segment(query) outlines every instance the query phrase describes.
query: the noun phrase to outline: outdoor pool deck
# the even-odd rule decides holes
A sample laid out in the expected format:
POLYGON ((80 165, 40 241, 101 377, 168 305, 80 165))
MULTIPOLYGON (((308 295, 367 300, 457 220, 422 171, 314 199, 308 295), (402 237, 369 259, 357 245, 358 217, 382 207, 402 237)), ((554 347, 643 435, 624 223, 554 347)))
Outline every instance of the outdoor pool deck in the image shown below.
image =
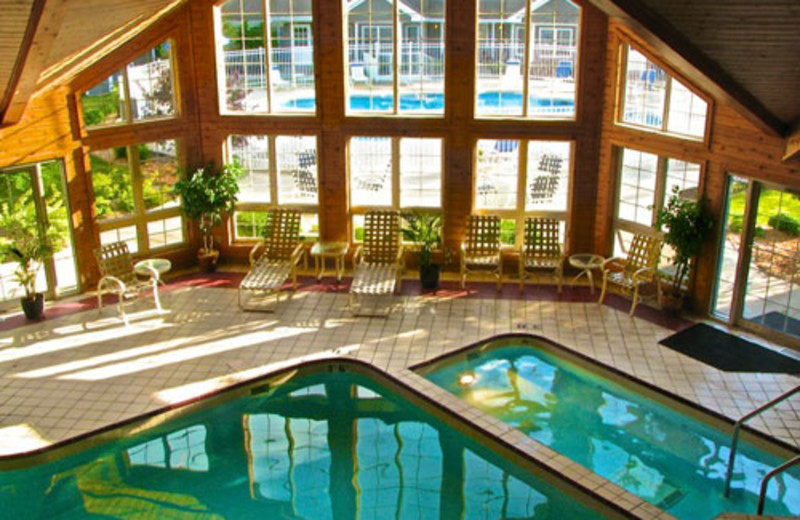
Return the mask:
MULTIPOLYGON (((174 280, 162 293, 163 315, 154 314, 151 300, 144 298, 131 308, 131 325, 126 328, 110 306, 101 316, 91 305, 87 294, 60 318, 52 308, 49 318, 39 323, 12 328, 0 321, 0 454, 19 453, 57 442, 178 402, 184 401, 240 380, 252 378, 305 357, 348 355, 371 363, 403 379, 418 380, 406 367, 443 353, 500 333, 525 332, 541 335, 729 417, 735 418, 798 384, 799 378, 788 375, 722 372, 659 345, 658 341, 674 332, 659 320, 627 317, 626 301, 610 299, 611 305, 597 305, 585 287, 566 287, 560 298, 551 286, 527 286, 525 298, 520 298, 516 284, 507 284, 501 294, 488 289, 494 284, 468 284, 469 294, 456 289, 456 284, 447 280, 437 295, 418 295, 411 281, 405 294, 395 297, 399 308, 387 318, 354 318, 347 309, 346 285, 335 286, 331 277, 316 285, 309 276, 301 279, 301 290, 280 304, 276 313, 241 312, 236 304, 239 273, 193 275, 174 280)), ((751 422, 754 427, 787 442, 800 445, 800 398, 796 397, 751 422)))

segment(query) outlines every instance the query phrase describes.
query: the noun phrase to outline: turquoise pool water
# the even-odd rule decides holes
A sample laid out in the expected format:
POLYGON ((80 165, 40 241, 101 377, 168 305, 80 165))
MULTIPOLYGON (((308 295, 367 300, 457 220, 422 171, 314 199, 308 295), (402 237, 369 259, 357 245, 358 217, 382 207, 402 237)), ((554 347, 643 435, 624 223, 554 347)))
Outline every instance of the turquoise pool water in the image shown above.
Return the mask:
POLYGON ((301 375, 279 385, 262 385, 256 393, 171 419, 154 428, 35 467, 0 472, 0 517, 14 520, 98 518, 179 520, 288 519, 482 519, 487 518, 604 519, 546 481, 525 471, 397 395, 372 377, 346 372, 301 375))
MULTIPOLYGON (((502 112, 514 113, 521 110, 523 98, 522 94, 517 92, 505 92, 489 91, 478 94, 477 108, 479 112, 483 112, 487 109, 496 109, 502 112)), ((400 94, 400 111, 424 111, 443 112, 444 102, 444 97, 442 93, 431 93, 423 95, 413 94, 400 94)), ((374 95, 354 94, 349 97, 349 109, 354 110, 363 110, 386 111, 393 109, 393 96, 389 94, 378 94, 374 95)), ((574 103, 573 99, 545 98, 530 96, 530 105, 536 113, 574 115, 574 103)), ((299 98, 284 103, 284 108, 312 109, 316 107, 315 98, 299 98)))
MULTIPOLYGON (((723 486, 731 436, 684 415, 538 348, 529 346, 505 346, 458 354, 423 371, 428 379, 622 487, 682 519, 709 519, 724 511, 755 513, 762 476, 783 461, 744 442, 738 451, 730 500, 723 497, 723 486), (463 375, 475 378, 470 385, 463 375)), ((778 478, 770 484, 765 515, 800 515, 800 481, 796 471, 778 478)))

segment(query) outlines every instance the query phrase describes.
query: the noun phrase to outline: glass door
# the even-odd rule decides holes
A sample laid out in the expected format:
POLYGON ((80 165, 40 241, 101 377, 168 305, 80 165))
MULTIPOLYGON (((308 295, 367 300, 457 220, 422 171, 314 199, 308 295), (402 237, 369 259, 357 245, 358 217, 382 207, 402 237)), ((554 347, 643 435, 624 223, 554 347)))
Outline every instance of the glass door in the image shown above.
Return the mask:
POLYGON ((800 193, 784 187, 774 186, 733 176, 729 178, 726 209, 723 222, 722 245, 712 312, 716 317, 766 335, 789 336, 800 340, 800 193))
MULTIPOLYGON (((74 292, 79 289, 72 232, 69 216, 69 207, 61 162, 51 161, 8 171, 0 172, 0 218, 18 217, 38 227, 40 233, 46 230, 57 238, 58 247, 51 258, 38 273, 36 287, 38 291, 46 292, 51 296, 74 292)), ((21 297, 24 291, 15 279, 16 262, 3 260, 0 266, 0 302, 21 297)))

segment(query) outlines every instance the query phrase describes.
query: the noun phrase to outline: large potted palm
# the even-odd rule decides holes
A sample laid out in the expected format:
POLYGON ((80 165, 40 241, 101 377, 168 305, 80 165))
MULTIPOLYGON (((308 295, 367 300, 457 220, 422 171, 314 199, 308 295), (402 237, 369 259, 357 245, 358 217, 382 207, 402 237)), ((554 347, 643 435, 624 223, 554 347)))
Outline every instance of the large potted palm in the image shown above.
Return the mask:
POLYGON ((41 231, 35 220, 35 215, 18 214, 10 214, 2 218, 2 235, 0 239, 0 257, 5 261, 13 261, 18 264, 14 274, 14 278, 24 290, 24 296, 20 298, 21 307, 27 319, 36 320, 43 318, 44 308, 44 294, 36 290, 36 282, 39 271, 42 265, 52 254, 61 239, 58 234, 52 227, 45 232, 41 231))
POLYGON ((406 225, 401 229, 405 240, 416 244, 419 248, 418 255, 420 279, 423 289, 438 289, 440 273, 440 266, 433 261, 433 251, 442 245, 441 231, 442 227, 442 216, 419 212, 410 212, 402 215, 406 225))
POLYGON ((656 218, 656 224, 664 233, 664 242, 671 247, 674 253, 673 263, 675 270, 669 280, 666 290, 663 291, 661 305, 668 310, 677 311, 683 306, 684 285, 689 274, 692 260, 699 252, 703 244, 707 239, 714 224, 713 218, 709 215, 701 201, 679 197, 679 189, 676 185, 665 207, 658 211, 656 218))
POLYGON ((237 161, 224 165, 221 170, 215 171, 212 165, 198 169, 187 178, 182 179, 175 183, 174 190, 182 199, 181 209, 186 216, 196 221, 203 237, 203 246, 198 252, 198 259, 200 264, 205 270, 212 271, 216 268, 219 252, 215 247, 215 240, 212 232, 214 227, 222 223, 224 214, 229 214, 233 212, 239 190, 238 181, 244 171, 237 161))

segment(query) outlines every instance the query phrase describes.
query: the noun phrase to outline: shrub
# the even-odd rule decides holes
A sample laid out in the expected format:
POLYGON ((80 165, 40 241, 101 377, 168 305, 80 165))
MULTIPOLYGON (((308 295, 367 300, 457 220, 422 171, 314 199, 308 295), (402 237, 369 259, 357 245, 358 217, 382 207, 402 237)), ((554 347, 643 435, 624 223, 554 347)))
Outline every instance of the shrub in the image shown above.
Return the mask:
POLYGON ((739 215, 734 215, 736 216, 731 216, 729 221, 728 228, 731 232, 737 233, 741 233, 743 228, 743 217, 739 215))
POLYGON ((800 235, 800 221, 788 214, 780 214, 769 217, 768 223, 772 228, 789 233, 793 235, 800 235))

